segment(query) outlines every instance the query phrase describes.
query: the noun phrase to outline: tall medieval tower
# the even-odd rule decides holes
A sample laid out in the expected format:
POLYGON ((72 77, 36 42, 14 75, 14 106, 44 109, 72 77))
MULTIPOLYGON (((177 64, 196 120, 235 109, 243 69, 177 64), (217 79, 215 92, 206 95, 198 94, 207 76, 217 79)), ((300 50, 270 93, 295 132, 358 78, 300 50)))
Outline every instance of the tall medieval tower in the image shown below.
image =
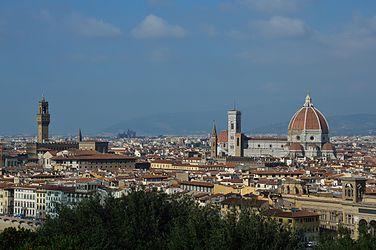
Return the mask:
POLYGON ((1 169, 4 165, 4 156, 3 158, 4 154, 3 156, 4 152, 4 148, 3 144, 0 143, 0 167, 1 169))
POLYGON ((213 127, 211 135, 211 157, 213 158, 217 157, 217 151, 218 141, 216 129, 215 123, 213 123, 213 127))
POLYGON ((228 111, 228 155, 231 156, 235 156, 237 155, 236 150, 237 147, 241 147, 240 142, 240 140, 237 140, 236 135, 241 132, 241 112, 238 110, 234 109, 228 111))
POLYGON ((45 99, 43 96, 43 98, 40 102, 39 100, 37 119, 38 129, 38 143, 42 143, 48 141, 49 137, 49 132, 50 116, 48 107, 48 103, 45 99))
POLYGON ((78 144, 80 142, 82 142, 82 133, 80 128, 79 127, 77 136, 77 140, 78 144))

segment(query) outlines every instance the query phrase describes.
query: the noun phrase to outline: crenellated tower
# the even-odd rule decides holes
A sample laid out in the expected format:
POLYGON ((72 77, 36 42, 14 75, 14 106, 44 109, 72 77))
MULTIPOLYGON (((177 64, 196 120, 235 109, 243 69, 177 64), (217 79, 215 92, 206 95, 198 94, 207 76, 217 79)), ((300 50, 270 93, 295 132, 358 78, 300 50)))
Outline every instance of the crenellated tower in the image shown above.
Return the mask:
POLYGON ((38 143, 42 143, 48 141, 49 139, 49 131, 50 117, 48 103, 45 99, 44 96, 41 101, 39 101, 37 118, 38 132, 38 143))

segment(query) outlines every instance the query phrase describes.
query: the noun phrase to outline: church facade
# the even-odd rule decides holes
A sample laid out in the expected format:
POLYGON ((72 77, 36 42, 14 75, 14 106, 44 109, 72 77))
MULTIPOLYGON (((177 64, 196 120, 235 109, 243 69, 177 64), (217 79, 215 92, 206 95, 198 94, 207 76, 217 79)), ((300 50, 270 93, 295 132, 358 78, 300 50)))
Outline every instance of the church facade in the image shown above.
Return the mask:
POLYGON ((241 122, 240 115, 240 111, 236 111, 232 110, 228 111, 228 130, 220 132, 218 138, 216 133, 215 145, 212 142, 212 147, 216 146, 219 156, 235 156, 258 157, 274 157, 279 158, 283 157, 296 158, 301 158, 306 157, 311 159, 320 157, 328 159, 335 158, 335 147, 330 143, 329 130, 329 126, 327 121, 323 114, 313 105, 311 96, 307 95, 304 105, 292 117, 288 126, 287 133, 287 137, 247 137, 241 133, 240 126, 241 122), (236 128, 239 123, 239 129, 234 132, 236 128))

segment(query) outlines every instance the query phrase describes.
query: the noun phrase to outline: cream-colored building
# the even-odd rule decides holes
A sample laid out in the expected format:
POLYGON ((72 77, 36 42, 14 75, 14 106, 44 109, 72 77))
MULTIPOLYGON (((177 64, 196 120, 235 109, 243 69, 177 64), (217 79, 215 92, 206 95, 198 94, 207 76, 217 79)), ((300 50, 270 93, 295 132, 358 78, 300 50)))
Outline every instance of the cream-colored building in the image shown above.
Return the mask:
POLYGON ((345 177, 341 179, 342 183, 342 196, 340 197, 329 196, 328 194, 324 196, 309 194, 304 187, 298 188, 298 183, 291 184, 291 182, 285 185, 295 185, 295 188, 287 188, 287 186, 282 186, 282 198, 285 206, 294 207, 299 209, 320 213, 320 226, 322 229, 337 230, 340 225, 350 229, 353 239, 359 237, 359 225, 363 224, 367 226, 372 234, 376 235, 376 196, 365 194, 365 187, 366 179, 362 177, 345 177), (299 189, 303 191, 296 194, 294 190, 298 190, 299 189))

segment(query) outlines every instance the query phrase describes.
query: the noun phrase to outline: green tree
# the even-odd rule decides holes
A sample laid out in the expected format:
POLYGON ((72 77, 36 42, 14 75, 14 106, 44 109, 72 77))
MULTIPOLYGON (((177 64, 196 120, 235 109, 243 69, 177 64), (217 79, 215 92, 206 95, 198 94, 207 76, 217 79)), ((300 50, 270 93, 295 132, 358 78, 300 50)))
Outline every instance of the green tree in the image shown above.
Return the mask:
POLYGON ((119 199, 109 198, 102 202, 97 198, 86 200, 73 207, 57 206, 58 214, 57 218, 50 218, 35 232, 24 230, 8 229, 0 234, 0 247, 8 249, 301 249, 302 245, 299 235, 287 230, 273 221, 259 215, 254 214, 250 209, 244 208, 240 211, 234 210, 223 217, 218 207, 205 206, 201 207, 188 196, 180 195, 170 196, 158 191, 134 191, 119 199))

